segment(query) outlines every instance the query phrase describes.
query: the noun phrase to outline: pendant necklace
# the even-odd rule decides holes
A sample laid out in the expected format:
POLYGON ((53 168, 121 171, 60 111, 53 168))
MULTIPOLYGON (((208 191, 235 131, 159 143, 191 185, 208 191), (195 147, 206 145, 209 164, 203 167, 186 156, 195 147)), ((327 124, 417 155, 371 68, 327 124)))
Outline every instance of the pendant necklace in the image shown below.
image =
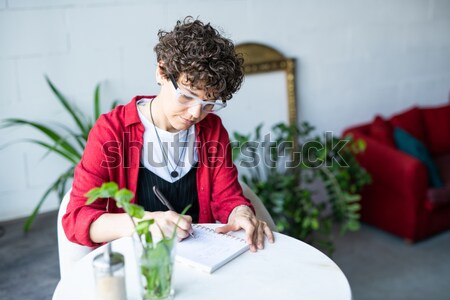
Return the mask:
MULTIPOLYGON (((154 121, 152 113, 152 104, 154 100, 152 100, 149 105, 150 116, 154 127, 155 133, 157 137, 160 148, 162 152, 164 161, 165 161, 168 172, 172 178, 176 178, 180 175, 177 170, 180 162, 183 157, 184 157, 185 149, 187 146, 188 139, 188 135, 190 127, 188 128, 186 132, 186 136, 183 149, 178 161, 174 169, 172 165, 170 162, 168 155, 164 149, 154 121), (170 171, 169 166, 173 169, 173 171, 170 171)), ((174 157, 174 161, 175 163, 175 159, 174 157)))

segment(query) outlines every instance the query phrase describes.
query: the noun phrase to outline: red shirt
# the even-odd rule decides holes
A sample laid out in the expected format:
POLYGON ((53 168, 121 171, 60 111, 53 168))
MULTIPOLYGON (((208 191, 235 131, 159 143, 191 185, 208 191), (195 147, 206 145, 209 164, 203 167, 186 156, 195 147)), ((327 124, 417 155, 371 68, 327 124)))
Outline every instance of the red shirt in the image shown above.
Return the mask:
MULTIPOLYGON (((139 117, 136 104, 139 99, 154 97, 142 96, 136 96, 129 104, 119 106, 110 112, 101 116, 97 121, 91 131, 81 160, 75 169, 74 179, 72 187, 71 198, 62 221, 63 227, 69 240, 73 242, 88 246, 99 246, 91 241, 89 233, 91 223, 105 213, 119 213, 124 211, 116 207, 114 199, 100 199, 90 205, 84 205, 87 199, 84 195, 92 188, 101 186, 105 182, 114 181, 122 188, 126 188, 136 193, 138 178, 140 157, 143 144, 144 127, 139 117)), ((199 223, 213 223, 217 220, 227 224, 228 216, 236 206, 245 205, 252 207, 248 199, 244 197, 239 183, 237 170, 232 161, 228 134, 223 126, 219 117, 213 114, 208 114, 202 121, 196 124, 197 142, 199 157, 197 176, 197 188, 199 204, 199 223)), ((131 201, 136 204, 136 198, 131 201)))

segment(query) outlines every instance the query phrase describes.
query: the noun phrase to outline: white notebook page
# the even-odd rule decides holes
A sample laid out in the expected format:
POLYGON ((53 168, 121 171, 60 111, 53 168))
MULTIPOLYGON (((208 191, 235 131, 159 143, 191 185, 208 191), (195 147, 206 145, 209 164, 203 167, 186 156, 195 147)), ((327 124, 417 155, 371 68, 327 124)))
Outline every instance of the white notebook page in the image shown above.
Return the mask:
POLYGON ((176 251, 176 259, 177 261, 200 269, 211 274, 213 272, 228 262, 249 249, 249 247, 243 239, 229 235, 215 233, 214 229, 209 228, 198 224, 193 224, 192 226, 195 238, 190 237, 178 243, 176 251))

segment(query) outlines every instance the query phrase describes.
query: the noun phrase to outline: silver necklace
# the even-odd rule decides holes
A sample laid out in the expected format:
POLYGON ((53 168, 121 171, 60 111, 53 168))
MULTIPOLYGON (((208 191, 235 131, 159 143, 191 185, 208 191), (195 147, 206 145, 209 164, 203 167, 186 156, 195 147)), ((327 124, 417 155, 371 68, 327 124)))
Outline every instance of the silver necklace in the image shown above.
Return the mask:
POLYGON ((176 178, 180 175, 177 170, 180 162, 184 156, 185 150, 187 146, 189 130, 191 128, 188 128, 186 132, 186 136, 183 149, 178 161, 176 164, 175 169, 170 162, 168 155, 164 149, 154 121, 152 113, 152 104, 154 100, 152 100, 149 105, 150 116, 154 127, 155 133, 157 137, 160 148, 162 152, 164 161, 165 161, 168 172, 172 178, 176 178), (174 170, 170 171, 169 166, 169 165, 174 170))

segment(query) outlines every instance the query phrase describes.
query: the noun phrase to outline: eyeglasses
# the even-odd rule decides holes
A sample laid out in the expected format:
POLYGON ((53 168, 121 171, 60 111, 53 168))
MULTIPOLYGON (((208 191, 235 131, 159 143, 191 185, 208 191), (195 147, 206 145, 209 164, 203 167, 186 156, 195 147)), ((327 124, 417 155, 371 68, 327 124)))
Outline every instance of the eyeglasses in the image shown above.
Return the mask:
POLYGON ((220 100, 204 100, 198 97, 192 95, 187 92, 180 89, 174 77, 170 73, 169 77, 176 91, 176 95, 178 102, 182 105, 189 107, 194 106, 200 104, 203 111, 209 113, 216 112, 226 107, 227 106, 226 101, 220 100))

